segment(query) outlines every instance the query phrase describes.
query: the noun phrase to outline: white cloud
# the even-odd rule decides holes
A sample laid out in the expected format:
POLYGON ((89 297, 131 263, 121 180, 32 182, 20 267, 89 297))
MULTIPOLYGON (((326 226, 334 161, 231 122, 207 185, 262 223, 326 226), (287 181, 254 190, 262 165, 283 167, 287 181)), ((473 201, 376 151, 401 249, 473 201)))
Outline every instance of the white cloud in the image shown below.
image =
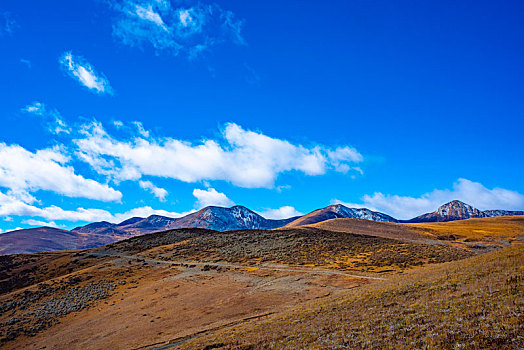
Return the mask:
POLYGON ((224 10, 216 4, 209 5, 194 1, 184 1, 184 7, 173 7, 169 1, 134 0, 109 0, 108 2, 115 13, 113 32, 114 37, 127 45, 142 47, 146 44, 151 44, 157 52, 166 51, 176 55, 184 52, 190 58, 194 57, 216 45, 227 41, 231 41, 238 44, 244 44, 241 32, 243 22, 237 19, 232 12, 224 10))
POLYGON ((149 191, 156 197, 161 201, 165 201, 165 197, 169 194, 168 193, 165 189, 158 187, 155 186, 152 182, 148 181, 139 181, 139 186, 144 189, 149 191))
POLYGON ((134 216, 146 217, 154 214, 159 215, 176 218, 189 214, 194 211, 181 213, 171 212, 164 210, 159 210, 146 206, 132 209, 125 212, 113 214, 106 210, 93 208, 78 208, 74 210, 65 210, 57 206, 40 207, 26 203, 10 193, 6 194, 0 192, 0 216, 22 216, 39 217, 46 220, 61 221, 70 221, 74 222, 81 221, 85 222, 106 221, 114 223, 118 223, 134 216))
POLYGON ((334 203, 340 203, 350 207, 366 207, 372 210, 381 211, 399 219, 410 219, 419 215, 436 210, 441 205, 456 199, 471 205, 481 210, 493 209, 520 210, 524 209, 524 195, 517 192, 501 188, 488 189, 480 183, 461 178, 454 183, 452 189, 446 189, 442 190, 436 189, 430 192, 424 194, 419 197, 415 197, 392 195, 387 195, 377 192, 372 195, 363 195, 361 203, 346 203, 337 199, 331 201, 334 203))
POLYGON ((28 199, 28 192, 43 190, 51 191, 65 196, 86 198, 105 201, 120 201, 122 194, 107 185, 95 181, 76 174, 73 167, 65 165, 71 160, 58 146, 31 152, 18 145, 8 145, 0 142, 0 187, 6 187, 20 197, 23 193, 25 202, 31 202, 35 199, 28 199))
POLYGON ((99 94, 113 94, 113 91, 106 77, 101 73, 97 73, 95 70, 83 57, 73 55, 70 51, 65 53, 60 57, 59 62, 64 70, 68 73, 68 75, 89 89, 89 90, 99 94))
POLYGON ((235 204, 234 202, 228 198, 225 194, 217 191, 213 188, 209 188, 206 190, 194 189, 193 194, 197 199, 196 206, 200 209, 204 207, 211 206, 218 206, 229 207, 235 204))
POLYGON ((42 117, 42 120, 47 123, 47 127, 48 131, 54 134, 58 134, 63 133, 68 134, 71 132, 71 128, 67 125, 60 113, 55 109, 50 109, 44 104, 40 102, 33 102, 33 103, 22 108, 22 112, 28 113, 42 117))
POLYGON ((29 220, 25 220, 21 223, 33 226, 46 226, 55 227, 57 226, 55 222, 53 221, 46 222, 46 221, 37 220, 31 219, 27 219, 29 220))
POLYGON ((179 10, 179 18, 181 25, 185 27, 189 26, 193 22, 193 18, 191 15, 190 10, 186 9, 182 10, 179 10))
POLYGON ((136 10, 135 11, 136 14, 140 19, 152 22, 163 29, 167 31, 168 30, 162 19, 160 15, 154 11, 151 4, 150 4, 146 7, 144 7, 139 5, 135 5, 136 10))
POLYGON ((150 134, 149 131, 148 131, 144 128, 142 123, 137 121, 134 121, 133 123, 136 127, 138 132, 141 136, 145 138, 149 138, 150 134))
POLYGON ((246 130, 233 123, 226 124, 219 140, 206 140, 194 145, 189 142, 170 138, 146 139, 138 135, 129 141, 120 141, 110 136, 98 121, 85 126, 82 131, 83 137, 73 141, 78 147, 78 157, 88 163, 98 172, 109 176, 117 180, 138 180, 144 175, 176 179, 186 182, 194 182, 206 180, 225 180, 237 186, 252 188, 261 187, 272 188, 278 175, 284 172, 297 171, 309 175, 323 175, 330 169, 341 172, 350 170, 350 164, 362 162, 363 158, 358 151, 350 147, 341 147, 333 149, 322 146, 305 147, 301 145, 296 145, 284 140, 269 137, 260 133, 246 130))
POLYGON ((154 209, 148 206, 143 207, 135 208, 128 211, 122 213, 118 213, 114 215, 106 221, 117 223, 121 222, 129 218, 134 217, 147 217, 151 215, 159 215, 174 218, 178 218, 189 214, 194 212, 194 210, 189 211, 180 213, 163 210, 154 209))
POLYGON ((304 215, 304 214, 296 210, 294 207, 290 206, 285 206, 275 209, 268 209, 264 211, 258 212, 261 215, 265 218, 270 219, 284 219, 291 218, 291 217, 304 215))

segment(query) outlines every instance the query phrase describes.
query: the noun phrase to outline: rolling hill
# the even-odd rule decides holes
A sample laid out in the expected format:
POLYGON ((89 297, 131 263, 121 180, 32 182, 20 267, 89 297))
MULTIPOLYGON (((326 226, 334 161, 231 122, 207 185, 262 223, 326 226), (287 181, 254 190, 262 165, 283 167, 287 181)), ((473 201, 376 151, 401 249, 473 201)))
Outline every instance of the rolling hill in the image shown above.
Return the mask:
POLYGON ((32 253, 46 251, 53 251, 92 248, 111 243, 117 240, 126 238, 107 233, 101 234, 86 234, 49 227, 41 227, 37 228, 17 230, 0 234, 0 255, 28 253, 32 253))

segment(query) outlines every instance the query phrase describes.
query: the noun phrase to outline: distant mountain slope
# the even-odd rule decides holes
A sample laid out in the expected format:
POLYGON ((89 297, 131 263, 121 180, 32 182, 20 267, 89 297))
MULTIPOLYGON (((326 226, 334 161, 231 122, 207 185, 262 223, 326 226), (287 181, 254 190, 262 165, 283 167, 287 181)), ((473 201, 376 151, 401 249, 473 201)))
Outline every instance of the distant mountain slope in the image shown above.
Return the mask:
POLYGON ((87 225, 79 227, 77 227, 72 230, 71 231, 79 233, 97 233, 112 227, 116 226, 116 225, 106 221, 100 221, 102 222, 97 222, 91 223, 87 225))
POLYGON ((481 211, 465 203, 458 200, 454 200, 441 206, 436 211, 429 213, 427 213, 406 221, 414 223, 421 222, 442 222, 460 220, 475 218, 507 216, 524 215, 523 211, 490 210, 481 211))
POLYGON ((49 227, 41 227, 36 228, 17 230, 0 234, 0 255, 30 253, 64 250, 92 248, 107 244, 126 237, 121 237, 109 234, 88 234, 70 231, 49 227))
POLYGON ((340 204, 332 205, 316 210, 293 221, 286 225, 286 227, 291 227, 314 224, 320 222, 331 219, 340 218, 347 218, 362 219, 374 221, 389 222, 399 222, 394 218, 381 212, 375 212, 365 208, 349 208, 340 204))

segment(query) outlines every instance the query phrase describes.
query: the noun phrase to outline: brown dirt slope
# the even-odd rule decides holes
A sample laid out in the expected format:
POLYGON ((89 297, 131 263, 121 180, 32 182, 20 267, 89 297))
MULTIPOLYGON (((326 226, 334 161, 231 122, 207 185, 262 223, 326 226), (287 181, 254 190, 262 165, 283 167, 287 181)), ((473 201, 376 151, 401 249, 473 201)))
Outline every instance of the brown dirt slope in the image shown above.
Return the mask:
POLYGON ((524 244, 467 259, 419 269, 383 282, 374 283, 341 296, 306 305, 285 313, 204 334, 172 347, 182 349, 201 349, 205 348, 222 349, 332 349, 337 348, 366 349, 370 348, 385 349, 519 349, 524 348, 524 244))

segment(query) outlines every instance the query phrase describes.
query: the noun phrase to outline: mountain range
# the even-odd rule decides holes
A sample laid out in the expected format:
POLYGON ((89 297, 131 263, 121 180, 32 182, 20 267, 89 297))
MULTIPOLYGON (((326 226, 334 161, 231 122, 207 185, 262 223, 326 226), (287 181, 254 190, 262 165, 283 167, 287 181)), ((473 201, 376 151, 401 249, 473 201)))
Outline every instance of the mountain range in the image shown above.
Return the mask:
POLYGON ((245 207, 237 205, 229 208, 214 206, 208 206, 194 213, 189 214, 180 218, 173 218, 157 215, 152 215, 146 218, 134 217, 117 224, 113 224, 105 221, 92 223, 85 226, 75 228, 71 231, 81 233, 93 233, 102 234, 107 233, 124 235, 135 235, 172 229, 185 228, 203 228, 218 231, 249 229, 272 229, 282 227, 299 218, 293 217, 288 219, 278 220, 267 219, 245 207))
POLYGON ((96 247, 139 235, 173 229, 186 228, 203 228, 211 230, 220 231, 251 229, 262 229, 267 230, 284 227, 293 227, 313 224, 335 218, 363 219, 373 221, 401 223, 440 222, 477 218, 500 216, 524 215, 524 211, 489 210, 481 211, 461 201, 455 200, 440 206, 436 211, 418 216, 409 220, 398 220, 386 214, 363 208, 349 208, 340 204, 331 205, 302 216, 279 220, 268 219, 245 207, 237 205, 229 208, 210 206, 180 218, 173 218, 156 215, 152 215, 146 218, 133 217, 117 224, 104 221, 91 223, 84 226, 77 227, 70 231, 49 227, 45 227, 17 230, 0 234, 0 255, 8 254, 29 253, 56 250, 83 249, 96 247))

